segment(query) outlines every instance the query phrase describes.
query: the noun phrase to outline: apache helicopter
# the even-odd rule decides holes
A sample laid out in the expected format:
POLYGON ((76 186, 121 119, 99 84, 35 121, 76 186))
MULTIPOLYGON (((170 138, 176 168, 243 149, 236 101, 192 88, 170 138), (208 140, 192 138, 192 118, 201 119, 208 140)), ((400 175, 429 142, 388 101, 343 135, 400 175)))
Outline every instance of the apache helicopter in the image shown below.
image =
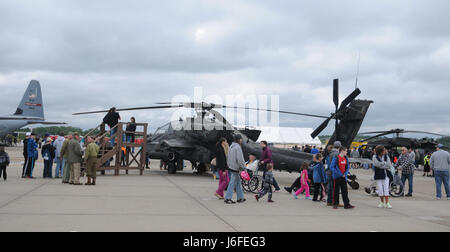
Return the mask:
POLYGON ((380 145, 384 146, 389 149, 400 147, 411 147, 418 150, 422 156, 427 153, 434 152, 438 143, 434 139, 430 138, 424 138, 420 139, 412 138, 401 137, 401 134, 406 133, 410 133, 431 135, 443 137, 448 137, 448 136, 436 133, 421 131, 412 130, 396 129, 384 131, 379 131, 359 133, 359 134, 364 135, 377 134, 373 136, 363 140, 360 142, 369 142, 365 145, 369 147, 374 147, 380 145), (389 135, 394 133, 395 137, 389 138, 385 138, 374 140, 375 139, 384 136, 389 135))
MULTIPOLYGON (((157 106, 116 109, 120 111, 177 108, 188 108, 195 109, 197 116, 170 122, 161 127, 147 139, 147 156, 152 159, 163 160, 168 166, 168 173, 173 174, 178 170, 183 170, 183 160, 190 161, 195 169, 200 173, 205 172, 216 154, 216 144, 221 137, 225 137, 230 144, 235 134, 240 134, 243 139, 242 149, 246 158, 252 152, 259 159, 262 153, 260 144, 256 142, 261 132, 256 130, 242 129, 233 126, 216 110, 226 108, 273 112, 285 114, 306 116, 327 119, 310 135, 315 139, 327 126, 332 119, 336 120, 337 131, 333 135, 332 140, 336 139, 341 141, 343 145, 349 147, 360 128, 370 105, 373 101, 363 100, 354 100, 362 92, 357 88, 338 107, 338 80, 334 80, 334 100, 336 107, 335 113, 330 116, 325 116, 285 111, 279 111, 255 108, 231 106, 209 103, 157 103, 157 106)), ((302 163, 312 161, 313 154, 278 148, 271 147, 274 164, 274 169, 282 171, 298 172, 302 163)), ((107 113, 107 110, 77 113, 73 115, 100 113, 107 113)))

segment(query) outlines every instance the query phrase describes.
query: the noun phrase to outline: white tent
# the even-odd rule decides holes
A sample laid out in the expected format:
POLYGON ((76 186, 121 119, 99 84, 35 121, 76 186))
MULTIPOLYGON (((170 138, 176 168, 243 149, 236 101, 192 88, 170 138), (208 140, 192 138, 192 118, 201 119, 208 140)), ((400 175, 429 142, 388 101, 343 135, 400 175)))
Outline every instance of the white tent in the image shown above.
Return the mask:
POLYGON ((313 128, 303 128, 281 127, 257 127, 256 130, 261 130, 261 134, 258 141, 262 141, 264 140, 271 144, 280 145, 310 145, 321 146, 321 142, 318 137, 314 138, 314 139, 310 136, 313 131, 313 128))

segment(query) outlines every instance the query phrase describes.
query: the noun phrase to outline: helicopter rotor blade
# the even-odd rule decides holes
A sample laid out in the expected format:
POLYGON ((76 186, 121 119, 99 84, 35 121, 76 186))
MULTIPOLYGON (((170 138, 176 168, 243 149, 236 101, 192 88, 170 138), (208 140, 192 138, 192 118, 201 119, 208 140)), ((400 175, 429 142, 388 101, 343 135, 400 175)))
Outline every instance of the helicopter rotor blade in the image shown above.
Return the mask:
MULTIPOLYGON (((183 107, 179 105, 166 105, 164 106, 155 106, 139 107, 129 108, 117 109, 115 110, 119 112, 122 111, 141 110, 156 109, 161 109, 172 108, 183 107)), ((80 115, 91 114, 106 113, 110 111, 108 110, 103 110, 99 111, 83 112, 77 113, 72 114, 74 115, 80 115)))
MULTIPOLYGON (((182 105, 187 108, 194 108, 198 107, 206 109, 223 109, 221 108, 239 109, 252 110, 257 111, 272 112, 284 114, 296 115, 312 117, 328 119, 330 117, 326 116, 319 115, 313 114, 301 113, 288 111, 276 110, 265 109, 255 108, 246 107, 234 106, 230 106, 218 104, 200 103, 181 103, 178 105, 182 105)), ((159 104, 172 104, 170 103, 162 102, 160 103, 156 103, 159 104)))
POLYGON ((438 136, 445 137, 449 137, 449 136, 436 133, 421 131, 412 131, 406 130, 408 131, 404 131, 404 133, 420 133, 425 134, 438 136))
POLYGON ((391 132, 385 132, 380 134, 379 134, 368 138, 363 140, 362 141, 362 142, 366 142, 379 137, 391 134, 394 134, 391 132))
POLYGON ((341 104, 338 110, 338 112, 339 112, 345 109, 352 101, 356 99, 356 97, 360 95, 361 94, 361 90, 358 88, 357 88, 345 99, 344 100, 341 104))
POLYGON ((375 134, 378 134, 390 132, 392 131, 375 131, 373 132, 367 132, 357 133, 361 135, 375 134))
POLYGON ((336 109, 337 110, 339 106, 339 81, 338 79, 334 79, 333 82, 333 101, 335 105, 336 109))
POLYGON ((311 133, 311 137, 314 139, 315 138, 328 126, 329 122, 333 119, 334 115, 328 118, 317 128, 311 133))

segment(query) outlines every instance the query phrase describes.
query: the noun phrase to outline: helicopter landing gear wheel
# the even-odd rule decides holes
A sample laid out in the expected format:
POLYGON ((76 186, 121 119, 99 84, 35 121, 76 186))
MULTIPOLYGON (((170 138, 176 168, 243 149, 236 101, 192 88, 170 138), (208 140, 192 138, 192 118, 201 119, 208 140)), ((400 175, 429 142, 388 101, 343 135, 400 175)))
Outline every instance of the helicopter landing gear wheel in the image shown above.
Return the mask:
POLYGON ((196 167, 197 169, 197 174, 201 174, 205 173, 207 168, 205 163, 201 163, 196 167))
POLYGON ((177 168, 175 163, 174 162, 170 162, 169 164, 168 162, 167 171, 168 169, 168 174, 176 174, 177 168))

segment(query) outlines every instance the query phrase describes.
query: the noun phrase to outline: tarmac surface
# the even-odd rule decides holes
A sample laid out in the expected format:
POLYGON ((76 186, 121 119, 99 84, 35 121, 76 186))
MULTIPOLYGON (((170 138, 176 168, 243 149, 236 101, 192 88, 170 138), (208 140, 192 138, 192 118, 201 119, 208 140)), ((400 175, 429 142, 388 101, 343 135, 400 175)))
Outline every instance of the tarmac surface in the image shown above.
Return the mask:
MULTIPOLYGON (((370 184, 372 172, 360 169, 351 171, 358 176, 362 188, 356 191, 349 189, 349 196, 352 204, 356 206, 354 210, 333 209, 322 203, 317 203, 305 200, 301 196, 297 201, 285 191, 274 193, 274 204, 267 203, 266 198, 257 203, 252 193, 246 193, 247 203, 232 205, 227 205, 213 195, 217 187, 218 181, 214 181, 211 175, 193 175, 190 168, 183 172, 169 176, 166 171, 159 171, 159 161, 152 162, 150 170, 146 170, 143 176, 139 176, 138 171, 130 171, 129 175, 112 176, 112 172, 104 176, 98 176, 97 186, 75 186, 62 184, 60 179, 42 179, 43 165, 41 158, 37 163, 34 173, 35 179, 21 179, 22 165, 21 147, 6 148, 12 159, 12 163, 8 170, 8 181, 0 180, 0 231, 57 231, 70 232, 93 231, 159 231, 214 232, 218 231, 231 232, 240 232, 323 231, 363 231, 367 232, 398 231, 450 231, 450 201, 444 200, 438 202, 435 198, 435 186, 433 178, 422 177, 422 172, 416 172, 414 184, 414 198, 391 198, 392 210, 378 209, 379 199, 364 193, 364 187, 370 184)), ((289 186, 298 175, 284 172, 273 173, 281 186, 289 186)), ((86 183, 86 178, 81 179, 86 183)))

